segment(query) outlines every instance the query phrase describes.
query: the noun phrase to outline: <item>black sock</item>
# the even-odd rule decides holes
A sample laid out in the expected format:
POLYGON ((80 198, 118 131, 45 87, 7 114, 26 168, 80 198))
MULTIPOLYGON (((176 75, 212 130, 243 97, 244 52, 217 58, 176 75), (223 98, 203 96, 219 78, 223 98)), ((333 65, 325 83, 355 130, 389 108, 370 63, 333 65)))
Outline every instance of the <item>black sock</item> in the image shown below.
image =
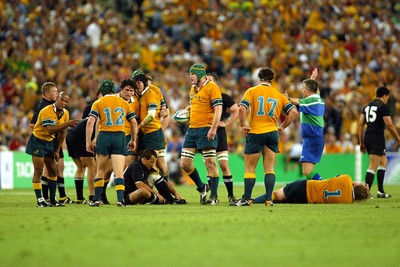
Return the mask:
POLYGON ((371 190, 374 179, 375 173, 373 171, 369 170, 367 170, 365 177, 365 181, 368 185, 370 190, 371 190))
POLYGON ((382 193, 384 193, 383 185, 385 176, 385 169, 378 169, 377 172, 378 191, 382 193))
POLYGON ((41 188, 42 185, 40 183, 36 183, 32 182, 32 185, 37 199, 41 198, 42 197, 41 188))
POLYGON ((56 200, 57 180, 55 179, 53 180, 49 179, 48 182, 50 194, 50 201, 54 201, 56 200))
POLYGON ((57 185, 60 199, 65 198, 66 196, 65 190, 64 177, 58 176, 57 179, 57 185))
POLYGON ((256 180, 255 178, 245 178, 244 181, 244 193, 243 198, 248 200, 251 199, 252 191, 255 184, 256 180))
POLYGON ((160 195, 161 195, 165 198, 168 203, 173 203, 174 199, 174 198, 171 194, 165 180, 161 179, 163 180, 160 179, 160 181, 157 181, 155 182, 155 186, 160 195))
POLYGON ((150 197, 144 201, 144 205, 146 203, 154 204, 158 204, 159 203, 158 198, 155 194, 152 193, 150 197))
POLYGON ((84 178, 80 178, 76 177, 75 178, 74 180, 75 184, 77 199, 79 200, 83 200, 84 198, 83 194, 84 178))
POLYGON ((232 175, 228 176, 223 176, 224 183, 226 187, 228 194, 228 196, 233 196, 233 182, 232 175))
POLYGON ((44 176, 41 176, 42 192, 43 198, 47 200, 48 198, 49 200, 49 191, 48 182, 48 178, 44 176))
POLYGON ((272 194, 275 184, 276 178, 275 173, 266 173, 264 177, 264 181, 266 192, 266 200, 272 200, 272 194))
POLYGON ((210 198, 214 198, 216 199, 218 195, 217 196, 218 192, 219 178, 219 176, 215 177, 210 177, 210 190, 211 188, 210 198))
POLYGON ((103 199, 107 199, 106 191, 109 183, 110 182, 110 178, 104 180, 104 185, 102 189, 101 198, 103 199))
POLYGON ((192 173, 188 175, 193 181, 196 185, 197 186, 197 190, 200 191, 204 188, 204 184, 201 179, 199 174, 196 168, 195 168, 193 172, 192 173))

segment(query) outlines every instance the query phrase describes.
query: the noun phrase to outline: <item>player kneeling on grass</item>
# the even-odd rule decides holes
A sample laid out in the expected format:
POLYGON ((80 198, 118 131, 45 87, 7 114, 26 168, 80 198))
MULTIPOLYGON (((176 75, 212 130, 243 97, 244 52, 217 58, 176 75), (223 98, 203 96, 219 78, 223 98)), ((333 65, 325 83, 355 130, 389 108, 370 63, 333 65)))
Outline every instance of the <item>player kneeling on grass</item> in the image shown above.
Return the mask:
POLYGON ((127 205, 152 203, 150 204, 168 204, 166 203, 186 204, 186 202, 167 181, 162 178, 154 168, 157 158, 157 153, 151 149, 145 149, 142 153, 140 159, 132 162, 124 172, 125 186, 124 200, 127 205), (154 185, 158 191, 152 190, 154 185))
MULTIPOLYGON (((343 174, 332 178, 320 181, 316 180, 309 180, 305 179, 299 180, 289 183, 283 188, 274 191, 272 195, 274 203, 322 204, 339 204, 352 203, 355 201, 362 201, 370 198, 370 192, 368 186, 368 184, 359 182, 353 182, 349 175, 343 174)), ((254 199, 254 203, 265 203, 265 194, 254 199)))

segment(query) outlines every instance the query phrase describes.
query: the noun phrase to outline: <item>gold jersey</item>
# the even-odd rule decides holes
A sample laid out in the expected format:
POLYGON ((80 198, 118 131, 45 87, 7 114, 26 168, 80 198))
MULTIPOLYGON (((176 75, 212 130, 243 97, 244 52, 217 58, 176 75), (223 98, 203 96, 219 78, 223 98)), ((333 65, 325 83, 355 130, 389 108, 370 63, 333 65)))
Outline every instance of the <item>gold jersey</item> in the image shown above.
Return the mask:
POLYGON ((197 93, 195 91, 195 86, 192 86, 190 93, 190 128, 197 128, 208 127, 212 126, 214 115, 214 107, 222 104, 222 98, 221 91, 218 85, 212 82, 207 80, 197 93))
POLYGON ((62 114, 59 118, 58 115, 57 117, 55 104, 53 104, 45 107, 39 112, 37 121, 34 127, 33 131, 33 135, 38 138, 42 140, 49 141, 51 141, 55 139, 55 134, 50 134, 45 127, 48 126, 54 126, 62 124, 68 121, 69 121, 69 114, 68 110, 64 109, 62 114))
POLYGON ((307 201, 311 204, 320 204, 343 203, 353 203, 353 191, 352 180, 349 175, 341 175, 337 177, 330 179, 318 181, 319 180, 308 180, 306 186, 307 201))
POLYGON ((131 105, 126 101, 116 95, 106 95, 101 98, 95 101, 92 106, 89 116, 92 116, 99 119, 100 125, 99 131, 110 132, 125 132, 125 121, 129 121, 135 118, 136 116, 131 105))
POLYGON ((166 102, 164 97, 160 88, 152 84, 148 85, 148 86, 150 90, 151 89, 154 93, 155 92, 158 97, 160 100, 159 106, 161 110, 162 107, 166 107, 166 102))
POLYGON ((160 112, 160 99, 155 92, 148 87, 143 91, 141 95, 139 95, 135 94, 135 98, 138 100, 140 108, 139 114, 140 122, 144 120, 147 115, 149 110, 156 110, 156 113, 154 119, 144 127, 139 130, 144 134, 145 134, 153 132, 161 128, 161 123, 159 114, 160 112))
POLYGON ((250 88, 246 91, 239 105, 245 106, 249 110, 250 108, 250 133, 257 134, 272 132, 273 131, 277 131, 278 118, 283 110, 286 115, 295 106, 288 100, 286 96, 273 87, 268 83, 263 83, 250 88))
MULTIPOLYGON (((139 116, 139 103, 133 96, 128 100, 126 100, 131 107, 134 112, 136 116, 139 116)), ((125 120, 125 134, 126 136, 130 136, 131 134, 131 125, 129 121, 125 120)), ((122 99, 124 99, 118 94, 116 95, 122 99)))

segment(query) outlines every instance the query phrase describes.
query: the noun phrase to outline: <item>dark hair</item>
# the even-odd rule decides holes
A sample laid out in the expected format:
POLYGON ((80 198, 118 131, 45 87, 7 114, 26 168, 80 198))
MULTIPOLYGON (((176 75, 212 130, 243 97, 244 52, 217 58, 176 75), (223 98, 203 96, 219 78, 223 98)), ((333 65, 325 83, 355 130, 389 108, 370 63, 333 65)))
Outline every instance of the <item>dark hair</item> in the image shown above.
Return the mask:
POLYGON ((390 94, 390 90, 388 88, 384 87, 378 87, 376 91, 376 97, 380 98, 384 96, 384 95, 388 95, 390 94))
POLYGON ((137 89, 137 86, 133 79, 127 78, 128 79, 124 79, 121 83, 120 87, 121 91, 124 87, 128 86, 130 86, 134 89, 137 89))
POLYGON ((157 158, 157 152, 156 154, 155 150, 147 148, 141 153, 141 158, 146 158, 147 160, 151 159, 152 155, 153 156, 156 158, 157 158))
POLYGON ((308 91, 316 93, 318 90, 318 84, 315 80, 311 79, 307 79, 303 81, 303 83, 308 91))
POLYGON ((214 73, 207 73, 206 76, 212 76, 214 78, 215 82, 218 82, 219 78, 217 74, 213 72, 214 73))
POLYGON ((51 82, 46 82, 42 85, 41 90, 43 95, 50 92, 50 88, 55 87, 57 87, 55 83, 51 82))
POLYGON ((357 201, 361 201, 366 200, 370 198, 370 191, 365 185, 361 185, 361 184, 353 187, 354 195, 354 200, 357 201))
POLYGON ((266 67, 261 69, 258 74, 258 79, 259 77, 260 81, 265 81, 270 82, 274 79, 275 75, 275 74, 272 68, 266 67))

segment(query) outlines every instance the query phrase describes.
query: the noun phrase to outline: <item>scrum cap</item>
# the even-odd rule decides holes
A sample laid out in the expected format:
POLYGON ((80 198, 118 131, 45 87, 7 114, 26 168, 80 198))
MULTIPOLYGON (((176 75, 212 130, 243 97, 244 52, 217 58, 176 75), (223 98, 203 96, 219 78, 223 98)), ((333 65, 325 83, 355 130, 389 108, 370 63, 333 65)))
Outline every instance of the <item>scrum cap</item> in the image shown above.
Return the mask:
POLYGON ((141 70, 135 70, 132 75, 132 77, 134 80, 136 76, 140 74, 146 74, 141 70))
POLYGON ((115 93, 115 85, 113 81, 111 80, 105 80, 101 82, 99 89, 103 96, 111 93, 115 93))
POLYGON ((148 80, 147 76, 143 73, 139 73, 141 74, 138 74, 134 76, 133 75, 133 79, 136 83, 137 82, 139 81, 143 83, 145 88, 148 86, 148 80))
POLYGON ((199 81, 202 77, 206 76, 206 71, 203 65, 199 64, 194 64, 194 65, 190 67, 189 72, 190 73, 194 73, 197 77, 199 81))

